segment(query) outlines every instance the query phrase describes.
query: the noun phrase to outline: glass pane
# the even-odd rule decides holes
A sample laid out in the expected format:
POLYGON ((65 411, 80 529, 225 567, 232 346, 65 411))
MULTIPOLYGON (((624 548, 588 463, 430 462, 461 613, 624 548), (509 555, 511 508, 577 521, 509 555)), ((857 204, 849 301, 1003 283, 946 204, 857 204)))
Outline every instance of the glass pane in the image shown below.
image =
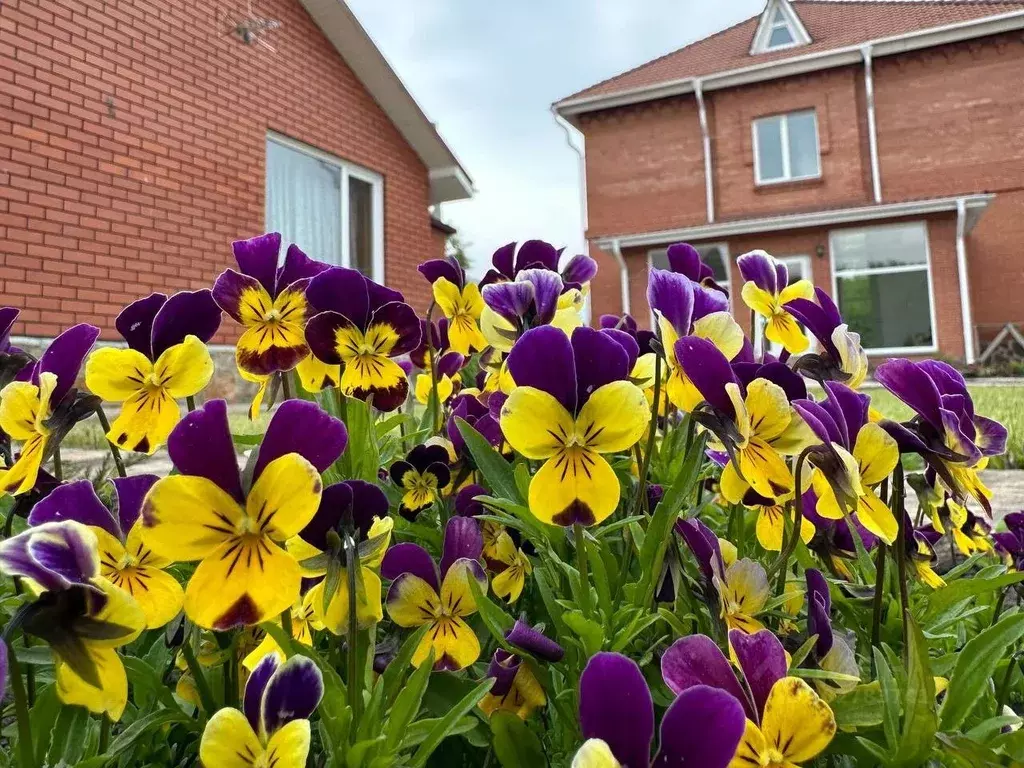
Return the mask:
POLYGON ((667 249, 660 249, 662 250, 650 251, 650 261, 652 269, 670 270, 670 266, 667 254, 667 249))
POLYGON ((802 177, 815 176, 819 175, 819 158, 815 112, 806 112, 788 115, 788 135, 791 169, 791 176, 797 178, 802 177))
POLYGON ((704 246, 698 248, 704 262, 712 269, 715 281, 724 286, 728 284, 729 280, 729 273, 725 261, 725 253, 723 248, 719 246, 704 246))
POLYGON ((773 28, 767 44, 768 49, 791 44, 795 41, 793 35, 788 26, 784 24, 773 28))
MULTIPOLYGON (((267 141, 266 194, 266 230, 281 232, 284 244, 296 243, 310 258, 341 266, 341 172, 339 168, 303 152, 273 141, 267 141)), ((282 260, 286 249, 281 248, 282 260)))
POLYGON ((349 175, 349 243, 350 265, 368 277, 373 277, 373 187, 370 183, 349 175))
POLYGON ((836 271, 917 265, 927 264, 926 238, 928 232, 923 224, 912 223, 856 230, 841 230, 833 233, 831 243, 836 271))
POLYGON ((757 154, 759 179, 763 181, 781 179, 784 175, 781 134, 781 118, 776 117, 759 120, 756 124, 757 154))
POLYGON ((933 342, 930 317, 930 302, 926 270, 909 272, 837 278, 838 306, 843 317, 852 330, 860 333, 863 346, 868 349, 931 346, 933 342))

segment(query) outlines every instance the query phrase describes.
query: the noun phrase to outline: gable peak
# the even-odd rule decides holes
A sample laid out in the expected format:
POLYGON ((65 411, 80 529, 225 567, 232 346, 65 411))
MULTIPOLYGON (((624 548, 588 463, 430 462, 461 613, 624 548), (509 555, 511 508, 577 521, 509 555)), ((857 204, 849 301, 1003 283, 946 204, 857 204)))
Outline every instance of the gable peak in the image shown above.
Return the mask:
POLYGON ((767 0, 751 43, 750 54, 755 55, 793 48, 810 44, 811 38, 798 13, 789 0, 767 0))

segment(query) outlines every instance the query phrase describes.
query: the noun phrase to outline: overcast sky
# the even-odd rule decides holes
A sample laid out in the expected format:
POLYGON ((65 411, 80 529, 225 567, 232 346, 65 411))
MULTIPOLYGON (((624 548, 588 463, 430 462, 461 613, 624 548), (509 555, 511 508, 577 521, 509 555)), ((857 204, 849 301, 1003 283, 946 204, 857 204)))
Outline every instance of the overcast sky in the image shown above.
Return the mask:
POLYGON ((501 3, 476 0, 348 0, 348 3, 473 178, 477 193, 472 200, 444 205, 443 218, 457 227, 468 246, 476 272, 481 273, 495 248, 509 241, 538 237, 577 251, 582 248, 577 161, 549 110, 553 101, 761 12, 765 0, 521 0, 501 3))

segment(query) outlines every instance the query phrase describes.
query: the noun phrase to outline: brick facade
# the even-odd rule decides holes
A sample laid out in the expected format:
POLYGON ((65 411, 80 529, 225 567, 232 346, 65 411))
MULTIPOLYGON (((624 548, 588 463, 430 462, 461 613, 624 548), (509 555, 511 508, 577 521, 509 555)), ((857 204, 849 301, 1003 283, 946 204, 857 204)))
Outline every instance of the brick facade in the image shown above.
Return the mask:
MULTIPOLYGON (((1024 132, 1020 120, 1024 99, 1016 75, 1024 65, 1024 35, 1014 32, 874 60, 877 128, 883 204, 991 192, 997 195, 966 240, 973 329, 982 346, 1008 321, 1024 325, 1024 274, 1018 250, 1024 236, 1024 132)), ((705 92, 712 151, 716 222, 874 205, 863 65, 850 65, 747 85, 705 92), (755 183, 751 124, 755 118, 814 108, 819 128, 821 179, 758 187, 755 183)), ((704 169, 696 98, 686 95, 577 115, 586 143, 589 240, 700 226, 707 223, 704 169)), ((956 253, 956 213, 927 216, 938 355, 963 360, 965 346, 956 253)), ((746 316, 737 296, 740 281, 734 258, 757 247, 778 255, 810 254, 814 281, 831 293, 828 228, 754 234, 726 239, 733 264, 734 312, 746 316), (825 257, 815 256, 820 245, 825 257)), ((632 308, 639 321, 646 323, 647 249, 625 249, 632 308)), ((621 312, 618 268, 613 258, 605 254, 600 264, 606 275, 594 286, 593 314, 621 312)))
MULTIPOLYGON (((429 289, 414 267, 439 248, 428 219, 428 169, 296 0, 260 0, 259 14, 282 22, 270 39, 276 51, 245 45, 226 31, 226 15, 246 5, 232 0, 5 0, 0 11, 0 303, 23 308, 16 334, 50 338, 72 322, 91 322, 104 329, 104 338, 114 338, 113 318, 125 303, 152 292, 206 287, 232 261, 229 242, 263 232, 265 143, 268 130, 283 134, 381 174, 384 180, 384 230, 386 279, 422 310, 429 289)), ((226 322, 217 342, 231 339, 232 323, 226 322)))

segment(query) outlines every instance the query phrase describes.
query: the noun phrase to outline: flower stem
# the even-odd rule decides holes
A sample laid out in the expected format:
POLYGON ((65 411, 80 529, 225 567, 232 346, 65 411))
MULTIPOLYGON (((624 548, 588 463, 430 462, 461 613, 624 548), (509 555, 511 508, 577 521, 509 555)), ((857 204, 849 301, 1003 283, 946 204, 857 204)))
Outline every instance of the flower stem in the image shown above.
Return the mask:
POLYGON ((287 637, 292 638, 293 636, 293 632, 291 612, 291 608, 288 608, 283 611, 280 616, 283 630, 287 637))
POLYGON ((36 768, 36 764, 29 711, 25 688, 22 680, 20 668, 13 646, 8 643, 8 663, 17 721, 19 751, 21 755, 22 768, 36 768))
POLYGON ((580 606, 584 616, 589 617, 591 613, 590 590, 585 532, 583 526, 579 523, 574 523, 574 532, 578 570, 580 583, 580 606))
MULTIPOLYGON (((873 613, 871 633, 871 648, 880 647, 881 620, 885 579, 886 545, 879 540, 876 558, 875 589, 873 603, 873 613)), ((872 655, 872 675, 874 675, 874 660, 872 655)))
POLYGON ((189 412, 193 412, 196 408, 195 396, 186 396, 186 402, 187 408, 189 412))
POLYGON ((57 445, 54 450, 53 458, 54 466, 54 478, 60 483, 63 479, 63 472, 62 459, 59 445, 57 445))
POLYGON ((217 709, 217 705, 203 670, 196 657, 190 640, 186 638, 186 642, 182 644, 181 651, 195 684, 206 719, 210 717, 217 709))
POLYGON ((359 635, 357 616, 357 570, 360 566, 356 550, 356 542, 350 533, 345 539, 345 550, 346 574, 348 585, 348 619, 347 686, 349 705, 352 711, 353 724, 358 722, 360 705, 362 701, 362 680, 359 674, 359 655, 357 651, 359 635))
POLYGON ((110 719, 104 714, 100 716, 101 718, 101 722, 99 739, 98 754, 102 756, 107 750, 109 744, 110 730, 110 719))
MULTIPOLYGON (((126 470, 119 449, 114 443, 107 439, 107 444, 113 459, 119 477, 123 478, 127 476, 126 470)), ((96 410, 96 414, 104 431, 104 436, 110 432, 110 425, 102 406, 98 406, 96 410)))
POLYGON ((898 532, 896 550, 897 573, 899 586, 903 631, 904 652, 905 652, 908 638, 908 627, 910 613, 907 576, 907 537, 914 535, 906 529, 906 516, 904 508, 904 496, 905 492, 904 471, 901 463, 897 463, 893 473, 892 504, 892 511, 896 515, 898 524, 898 532))
POLYGON ((281 371, 280 373, 283 396, 285 401, 292 399, 290 376, 290 372, 286 371, 281 371))
POLYGON ((655 356, 654 398, 651 410, 651 416, 648 428, 649 433, 646 447, 643 453, 643 462, 639 469, 639 479, 637 499, 635 514, 639 514, 643 509, 647 499, 646 488, 651 459, 655 446, 659 412, 661 361, 661 352, 657 351, 655 356))
POLYGON ((794 499, 792 503, 794 512, 793 528, 787 541, 785 542, 778 558, 769 571, 769 580, 773 574, 779 573, 778 584, 779 595, 781 595, 785 587, 789 559, 795 550, 800 539, 803 517, 801 485, 803 466, 812 448, 805 448, 797 459, 794 476, 794 499))

